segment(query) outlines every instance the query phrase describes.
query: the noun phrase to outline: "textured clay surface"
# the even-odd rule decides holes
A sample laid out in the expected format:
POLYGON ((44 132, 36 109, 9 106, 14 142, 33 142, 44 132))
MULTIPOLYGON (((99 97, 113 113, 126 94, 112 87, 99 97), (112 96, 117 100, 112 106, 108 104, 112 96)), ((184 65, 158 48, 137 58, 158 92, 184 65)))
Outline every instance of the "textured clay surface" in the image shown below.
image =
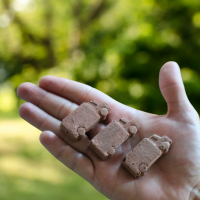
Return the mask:
POLYGON ((101 119, 101 120, 105 120, 108 114, 108 111, 112 109, 107 105, 109 104, 104 103, 106 102, 100 103, 94 100, 93 100, 89 102, 94 108, 99 115, 100 115, 101 119))
POLYGON ((161 137, 155 134, 153 135, 149 138, 158 148, 162 150, 165 155, 168 151, 169 149, 169 148, 172 143, 172 141, 169 137, 165 136, 161 137))
POLYGON ((95 101, 92 101, 88 103, 83 103, 75 110, 62 120, 60 127, 62 131, 70 140, 74 142, 82 138, 86 132, 90 130, 93 126, 101 120, 106 118, 107 115, 110 108, 105 102, 101 104, 95 101), (100 114, 103 108, 104 115, 100 114))
POLYGON ((147 171, 150 166, 164 153, 168 151, 170 146, 172 142, 167 136, 160 137, 156 135, 153 135, 149 138, 145 138, 133 149, 129 153, 125 158, 123 161, 122 165, 136 178, 137 178, 144 175, 147 171), (166 144, 165 148, 161 147, 163 142, 166 144))
MULTIPOLYGON (((106 160, 106 159, 114 154, 116 149, 126 140, 137 132, 136 124, 134 121, 130 121, 130 122, 124 119, 120 119, 119 121, 113 121, 106 126, 106 128, 101 131, 92 139, 90 143, 90 147, 102 160, 106 160), (131 126, 131 131, 130 129, 131 126)), ((139 128, 139 126, 137 123, 137 127, 139 128)))
POLYGON ((140 126, 137 122, 133 120, 129 121, 123 118, 122 118, 118 121, 120 124, 130 135, 131 136, 135 135, 140 126))

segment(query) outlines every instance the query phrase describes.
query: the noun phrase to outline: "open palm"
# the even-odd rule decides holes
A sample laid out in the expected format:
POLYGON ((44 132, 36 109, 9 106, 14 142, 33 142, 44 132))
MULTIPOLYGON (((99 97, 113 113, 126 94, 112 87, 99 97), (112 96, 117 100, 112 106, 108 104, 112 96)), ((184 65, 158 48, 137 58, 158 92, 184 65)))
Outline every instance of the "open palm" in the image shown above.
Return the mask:
POLYGON ((198 192, 200 188, 200 129, 199 116, 187 98, 182 81, 179 68, 177 64, 173 62, 168 62, 161 68, 159 80, 160 90, 168 105, 168 113, 162 116, 146 113, 126 106, 114 100, 103 93, 89 86, 74 81, 52 76, 46 76, 41 79, 39 86, 29 83, 24 83, 19 86, 18 91, 18 96, 28 102, 22 105, 19 110, 20 116, 34 126, 43 131, 40 137, 41 142, 54 156, 68 167, 85 179, 103 194, 110 199, 117 200, 125 199, 126 200, 143 200, 174 199, 181 200, 198 198, 198 192), (59 128, 61 120, 74 110, 83 102, 87 102, 91 100, 104 101, 110 105, 111 110, 104 124, 99 124, 86 134, 83 139, 75 143, 70 142, 65 135, 63 135, 59 128), (154 134, 161 136, 166 135, 172 139, 173 143, 168 153, 160 158, 148 171, 146 175, 138 179, 134 179, 132 175, 121 166, 122 161, 126 154, 138 143, 144 138, 154 134), (114 156, 105 161, 101 161, 92 151, 88 146, 91 139, 112 120, 117 120, 123 117, 129 120, 135 119, 139 122, 141 126, 138 132, 134 137, 129 139, 117 149, 114 156))

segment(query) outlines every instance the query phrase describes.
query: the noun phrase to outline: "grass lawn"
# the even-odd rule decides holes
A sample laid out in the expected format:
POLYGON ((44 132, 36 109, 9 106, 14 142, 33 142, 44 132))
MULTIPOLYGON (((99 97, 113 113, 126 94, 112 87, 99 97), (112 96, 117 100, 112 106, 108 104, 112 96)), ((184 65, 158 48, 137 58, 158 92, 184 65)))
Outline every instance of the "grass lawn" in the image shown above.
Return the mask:
POLYGON ((102 195, 97 191, 88 183, 54 158, 39 142, 39 136, 40 132, 22 119, 9 119, 5 120, 0 120, 0 200, 77 200, 106 200, 107 198, 102 195))

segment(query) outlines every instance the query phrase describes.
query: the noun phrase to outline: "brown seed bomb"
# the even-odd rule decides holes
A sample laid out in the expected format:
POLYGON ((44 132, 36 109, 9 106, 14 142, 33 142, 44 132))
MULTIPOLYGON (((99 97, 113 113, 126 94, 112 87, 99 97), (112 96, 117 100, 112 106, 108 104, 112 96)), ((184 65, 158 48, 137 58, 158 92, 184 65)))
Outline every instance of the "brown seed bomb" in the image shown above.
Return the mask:
POLYGON ((73 142, 75 142, 81 139, 84 135, 87 132, 97 123, 101 120, 105 120, 108 114, 108 112, 111 108, 105 103, 100 103, 94 100, 87 103, 86 102, 82 103, 79 107, 63 119, 60 126, 61 131, 73 142))
POLYGON ((132 149, 124 159, 122 163, 122 164, 135 178, 139 178, 139 177, 144 175, 152 164, 159 158, 164 154, 167 153, 172 143, 172 140, 166 136, 161 137, 155 134, 149 138, 145 138, 133 149, 132 149))
POLYGON ((90 143, 90 147, 102 160, 106 160, 106 159, 114 154, 116 149, 125 141, 130 137, 131 137, 136 134, 137 131, 140 125, 133 120, 129 121, 123 118, 118 121, 113 121, 109 124, 92 139, 90 143))

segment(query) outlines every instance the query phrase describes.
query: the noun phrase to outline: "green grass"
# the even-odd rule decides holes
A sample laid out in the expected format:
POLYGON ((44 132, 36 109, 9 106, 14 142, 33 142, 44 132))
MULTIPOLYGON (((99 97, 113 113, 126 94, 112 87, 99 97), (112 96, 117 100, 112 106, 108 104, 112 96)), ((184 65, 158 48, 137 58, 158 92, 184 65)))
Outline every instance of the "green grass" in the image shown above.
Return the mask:
POLYGON ((58 161, 48 152, 42 146, 39 141, 39 134, 40 132, 27 123, 20 119, 11 119, 9 120, 1 120, 0 123, 0 194, 0 200, 8 200, 12 199, 17 200, 79 200, 104 200, 108 199, 94 189, 92 186, 79 176, 77 175, 58 161))
POLYGON ((47 182, 35 180, 19 177, 15 177, 3 174, 0 173, 0 186, 1 184, 0 191, 0 199, 3 200, 13 199, 16 200, 27 200, 25 199, 34 200, 40 200, 38 199, 45 200, 86 200, 90 199, 101 200, 107 199, 106 198, 93 189, 91 186, 82 179, 76 175, 73 175, 73 179, 69 181, 66 174, 64 176, 67 180, 61 184, 55 184, 47 182))

